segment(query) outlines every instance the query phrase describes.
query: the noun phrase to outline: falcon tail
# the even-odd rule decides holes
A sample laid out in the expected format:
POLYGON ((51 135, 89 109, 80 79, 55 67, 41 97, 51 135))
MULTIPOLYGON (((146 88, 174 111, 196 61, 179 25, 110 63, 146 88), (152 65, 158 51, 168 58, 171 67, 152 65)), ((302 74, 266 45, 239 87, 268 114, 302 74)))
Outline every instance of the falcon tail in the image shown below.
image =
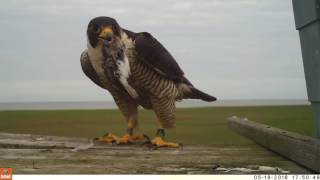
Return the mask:
POLYGON ((216 101, 217 99, 217 98, 203 92, 194 87, 192 87, 190 88, 191 92, 192 93, 188 94, 188 98, 195 99, 200 99, 204 101, 211 102, 216 101))

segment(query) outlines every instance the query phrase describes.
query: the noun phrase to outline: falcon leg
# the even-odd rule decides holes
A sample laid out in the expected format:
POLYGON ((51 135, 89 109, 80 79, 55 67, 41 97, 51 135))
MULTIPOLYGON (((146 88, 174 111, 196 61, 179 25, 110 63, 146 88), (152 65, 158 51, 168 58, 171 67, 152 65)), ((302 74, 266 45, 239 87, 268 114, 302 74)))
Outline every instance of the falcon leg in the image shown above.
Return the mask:
POLYGON ((131 98, 125 97, 114 96, 115 101, 119 108, 119 109, 124 116, 127 121, 127 127, 128 125, 126 132, 122 137, 118 137, 112 134, 107 134, 104 136, 100 138, 98 138, 98 141, 104 143, 111 143, 120 145, 133 144, 142 140, 146 139, 146 135, 142 134, 134 134, 134 130, 138 127, 138 112, 137 105, 133 100, 132 102, 131 98))
POLYGON ((152 103, 153 109, 158 119, 160 126, 160 127, 157 131, 155 138, 151 141, 151 146, 157 148, 162 147, 177 148, 182 147, 182 145, 177 143, 169 142, 168 142, 164 140, 165 136, 165 129, 174 128, 176 119, 175 114, 175 99, 161 98, 152 97, 152 103))

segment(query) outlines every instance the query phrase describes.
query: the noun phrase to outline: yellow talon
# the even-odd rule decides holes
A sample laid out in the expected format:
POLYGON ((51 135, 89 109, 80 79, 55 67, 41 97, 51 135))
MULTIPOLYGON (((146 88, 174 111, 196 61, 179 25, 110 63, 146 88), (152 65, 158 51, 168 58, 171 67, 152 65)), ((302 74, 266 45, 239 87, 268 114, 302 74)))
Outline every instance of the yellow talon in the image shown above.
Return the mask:
POLYGON ((117 139, 120 139, 115 135, 111 134, 107 133, 107 134, 99 138, 98 139, 99 142, 104 143, 113 143, 117 141, 117 139))
POLYGON ((131 136, 129 134, 125 134, 122 138, 118 138, 116 142, 118 144, 131 144, 132 142, 131 136))
POLYGON ((116 135, 111 134, 107 134, 97 139, 98 142, 105 143, 115 143, 119 145, 129 144, 133 144, 134 142, 139 141, 145 139, 144 135, 134 135, 126 134, 122 137, 121 138, 116 136, 116 135))
POLYGON ((156 137, 152 140, 152 144, 156 146, 157 147, 166 147, 173 148, 177 148, 181 147, 181 145, 177 143, 168 142, 164 141, 161 137, 156 137))
POLYGON ((145 135, 141 134, 139 135, 133 135, 132 138, 134 141, 143 140, 145 139, 145 135))
POLYGON ((145 139, 146 138, 142 135, 135 135, 125 134, 122 138, 118 138, 116 142, 118 144, 131 144, 137 141, 145 139))

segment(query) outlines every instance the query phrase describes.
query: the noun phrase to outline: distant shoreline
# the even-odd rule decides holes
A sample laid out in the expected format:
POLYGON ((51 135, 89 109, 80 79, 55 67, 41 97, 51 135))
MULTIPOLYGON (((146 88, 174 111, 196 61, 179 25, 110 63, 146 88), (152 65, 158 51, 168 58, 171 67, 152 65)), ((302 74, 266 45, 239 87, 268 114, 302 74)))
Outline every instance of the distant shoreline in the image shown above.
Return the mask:
MULTIPOLYGON (((71 110, 99 109, 118 109, 114 102, 110 101, 89 101, 87 102, 6 102, 0 103, 0 111, 9 110, 13 111, 16 110, 71 110)), ((293 100, 287 99, 289 100, 220 100, 216 102, 210 103, 204 102, 197 100, 185 100, 181 102, 177 102, 177 108, 198 107, 217 107, 248 106, 273 106, 296 105, 309 105, 310 103, 306 100, 293 100)))

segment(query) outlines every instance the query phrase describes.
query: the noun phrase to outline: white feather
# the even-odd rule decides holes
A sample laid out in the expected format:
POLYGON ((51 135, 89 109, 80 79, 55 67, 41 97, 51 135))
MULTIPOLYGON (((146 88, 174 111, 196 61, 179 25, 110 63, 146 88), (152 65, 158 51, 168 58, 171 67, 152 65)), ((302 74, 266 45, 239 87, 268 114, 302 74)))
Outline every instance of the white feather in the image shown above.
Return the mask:
POLYGON ((138 95, 136 91, 129 85, 128 81, 127 81, 131 73, 130 70, 130 66, 129 61, 126 55, 124 55, 124 60, 117 60, 118 69, 118 73, 120 77, 119 78, 120 82, 124 87, 130 95, 131 97, 136 98, 138 97, 138 95))
POLYGON ((126 55, 124 56, 124 60, 117 60, 119 69, 119 73, 124 79, 128 79, 130 74, 131 74, 130 70, 130 66, 129 61, 126 55))

